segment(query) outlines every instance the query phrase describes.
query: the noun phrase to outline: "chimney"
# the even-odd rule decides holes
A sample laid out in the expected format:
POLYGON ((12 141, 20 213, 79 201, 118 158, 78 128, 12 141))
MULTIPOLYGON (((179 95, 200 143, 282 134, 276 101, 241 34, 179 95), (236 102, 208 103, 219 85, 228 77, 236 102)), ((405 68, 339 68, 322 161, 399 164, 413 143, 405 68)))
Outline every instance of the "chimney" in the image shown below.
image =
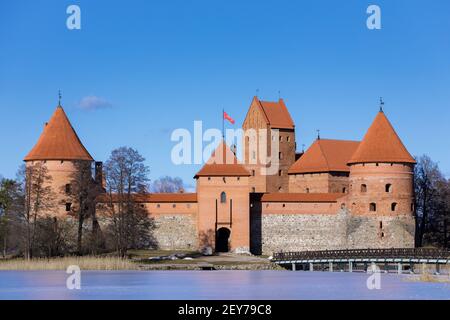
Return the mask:
POLYGON ((103 163, 98 161, 96 161, 95 164, 95 182, 103 188, 105 188, 105 183, 103 175, 103 163))

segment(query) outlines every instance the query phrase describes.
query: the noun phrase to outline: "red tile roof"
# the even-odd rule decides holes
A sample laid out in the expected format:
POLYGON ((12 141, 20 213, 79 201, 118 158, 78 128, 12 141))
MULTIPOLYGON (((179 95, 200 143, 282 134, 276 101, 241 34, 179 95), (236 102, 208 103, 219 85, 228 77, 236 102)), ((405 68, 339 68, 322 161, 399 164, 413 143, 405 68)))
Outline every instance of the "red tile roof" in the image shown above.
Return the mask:
POLYGON ((89 153, 85 148, 78 137, 62 107, 58 106, 50 120, 45 126, 43 131, 37 143, 24 159, 25 161, 42 160, 80 160, 93 161, 93 159, 89 153))
POLYGON ((271 128, 286 129, 294 129, 295 125, 285 104, 283 99, 278 99, 280 100, 276 102, 264 101, 259 100, 255 95, 253 102, 257 103, 265 118, 267 123, 271 128))
MULTIPOLYGON (((193 203, 197 202, 197 193, 150 193, 148 194, 136 194, 132 196, 135 202, 142 203, 193 203)), ((106 193, 97 196, 97 201, 101 203, 106 203, 110 201, 110 195, 106 193)), ((112 196, 112 201, 117 203, 118 197, 114 193, 112 196)))
POLYGON ((337 202, 338 199, 345 196, 347 194, 335 193, 268 193, 261 196, 261 202, 310 202, 315 203, 324 202, 329 203, 337 202))
POLYGON ((349 172, 349 167, 347 163, 358 147, 359 143, 360 142, 354 141, 323 139, 317 139, 310 147, 290 168, 288 172, 290 174, 317 173, 322 172, 349 172))
POLYGON ((380 111, 371 125, 359 146, 349 161, 348 164, 363 163, 386 162, 401 163, 415 163, 415 161, 401 141, 395 130, 387 118, 384 112, 380 111))
POLYGON ((250 174, 245 168, 242 164, 240 164, 234 154, 226 144, 222 141, 215 151, 212 154, 210 158, 200 171, 196 174, 194 178, 197 178, 201 176, 250 176, 250 174))

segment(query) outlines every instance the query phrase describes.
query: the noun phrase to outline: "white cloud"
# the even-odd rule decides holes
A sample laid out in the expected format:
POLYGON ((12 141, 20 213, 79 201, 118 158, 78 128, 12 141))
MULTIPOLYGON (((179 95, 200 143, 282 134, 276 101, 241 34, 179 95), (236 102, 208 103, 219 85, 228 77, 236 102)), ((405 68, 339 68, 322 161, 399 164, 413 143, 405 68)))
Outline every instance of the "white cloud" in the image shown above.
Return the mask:
POLYGON ((77 107, 83 110, 89 111, 101 109, 110 108, 113 106, 110 102, 103 98, 91 95, 92 96, 89 96, 83 97, 77 105, 77 107))

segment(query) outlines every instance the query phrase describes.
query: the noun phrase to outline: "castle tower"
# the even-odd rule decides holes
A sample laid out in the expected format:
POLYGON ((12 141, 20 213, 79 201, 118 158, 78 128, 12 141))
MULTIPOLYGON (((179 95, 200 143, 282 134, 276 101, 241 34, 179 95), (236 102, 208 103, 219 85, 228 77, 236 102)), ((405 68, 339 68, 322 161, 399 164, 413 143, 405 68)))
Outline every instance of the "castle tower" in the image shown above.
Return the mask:
POLYGON ((243 165, 239 163, 234 154, 224 142, 221 143, 208 161, 198 173, 194 177, 197 181, 198 220, 197 224, 199 237, 199 246, 201 249, 209 247, 216 251, 224 252, 226 251, 249 252, 250 248, 250 237, 249 182, 248 180, 250 175, 243 165))
POLYGON ((48 123, 46 123, 43 131, 37 143, 24 159, 25 163, 28 168, 37 164, 42 165, 46 168, 47 174, 50 178, 46 183, 50 184, 51 190, 54 196, 54 201, 53 206, 48 213, 59 217, 64 216, 71 212, 73 208, 68 196, 71 191, 71 186, 70 182, 73 178, 73 174, 75 171, 75 161, 85 161, 91 164, 93 159, 82 143, 77 135, 61 105, 58 106, 48 123))
POLYGON ((243 139, 244 152, 243 154, 245 167, 251 174, 249 181, 250 187, 250 192, 288 192, 289 183, 288 170, 295 161, 295 152, 296 148, 295 135, 295 125, 282 98, 276 102, 260 101, 256 95, 253 99, 245 119, 242 126, 245 133, 243 139))
POLYGON ((414 223, 413 212, 414 208, 413 173, 415 161, 405 147, 391 124, 381 109, 366 134, 348 163, 350 167, 350 191, 347 204, 352 216, 359 216, 362 220, 358 222, 360 226, 360 235, 357 231, 353 236, 354 246, 361 247, 410 247, 414 245, 414 223))

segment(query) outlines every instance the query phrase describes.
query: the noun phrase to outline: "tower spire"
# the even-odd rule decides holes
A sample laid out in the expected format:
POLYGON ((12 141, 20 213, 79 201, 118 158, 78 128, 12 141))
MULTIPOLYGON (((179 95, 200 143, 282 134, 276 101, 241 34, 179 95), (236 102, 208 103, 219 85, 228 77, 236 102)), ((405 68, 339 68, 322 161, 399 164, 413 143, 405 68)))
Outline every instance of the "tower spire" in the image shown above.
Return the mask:
POLYGON ((320 129, 317 129, 317 139, 320 140, 320 129))

